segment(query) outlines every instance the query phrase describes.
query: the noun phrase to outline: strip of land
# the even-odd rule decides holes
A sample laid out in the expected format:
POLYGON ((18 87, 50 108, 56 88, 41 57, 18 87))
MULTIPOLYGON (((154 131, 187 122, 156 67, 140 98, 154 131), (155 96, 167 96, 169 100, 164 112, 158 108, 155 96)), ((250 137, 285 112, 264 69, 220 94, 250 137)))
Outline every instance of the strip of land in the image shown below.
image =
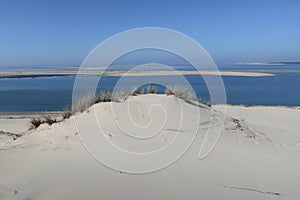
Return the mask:
POLYGON ((220 71, 207 70, 195 71, 168 71, 155 70, 151 71, 131 71, 127 72, 121 71, 79 71, 55 71, 47 72, 43 71, 33 72, 26 71, 18 72, 0 72, 0 78, 13 78, 40 77, 63 76, 83 75, 108 76, 166 76, 189 75, 202 75, 225 76, 234 76, 255 77, 270 76, 274 76, 274 74, 268 73, 259 72, 245 71, 230 71, 226 70, 220 71))

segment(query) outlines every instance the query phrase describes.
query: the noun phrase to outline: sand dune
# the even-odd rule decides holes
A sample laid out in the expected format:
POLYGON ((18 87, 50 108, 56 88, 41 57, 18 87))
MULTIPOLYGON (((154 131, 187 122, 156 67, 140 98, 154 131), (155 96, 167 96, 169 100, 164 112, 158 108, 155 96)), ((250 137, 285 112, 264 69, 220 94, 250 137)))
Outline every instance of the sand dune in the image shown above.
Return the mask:
MULTIPOLYGON (((300 110, 295 108, 255 107, 247 108, 239 106, 228 106, 228 116, 217 110, 223 110, 223 106, 214 106, 214 110, 204 105, 197 106, 185 102, 172 96, 158 95, 142 95, 133 97, 123 103, 100 103, 93 106, 83 113, 64 121, 51 125, 42 125, 35 130, 27 131, 23 136, 13 140, 11 136, 2 137, 0 147, 0 199, 118 199, 213 199, 297 199, 300 195, 299 189, 300 143, 299 126, 300 110), (193 136, 192 131, 199 126, 191 147, 181 158, 169 167, 151 173, 141 174, 132 174, 114 170, 102 164, 91 156, 81 142, 82 133, 78 132, 85 130, 89 132, 95 127, 93 120, 95 116, 101 123, 106 137, 116 144, 131 151, 145 152, 166 144, 170 142, 176 133, 184 136, 193 136), (141 144, 131 143, 129 138, 125 136, 122 127, 128 130, 135 131, 124 116, 127 112, 131 113, 132 120, 142 128, 153 130, 164 122, 159 134, 149 144, 146 140, 141 144), (209 125, 213 128, 221 126, 218 121, 225 119, 222 135, 212 152, 205 158, 200 160, 197 155, 209 125), (187 123, 180 128, 178 124, 182 112, 187 123), (200 114, 199 123, 194 123, 196 109, 200 114), (115 124, 117 119, 119 127, 115 124)), ((22 132, 28 128, 23 121, 15 121, 18 119, 10 119, 18 126, 18 130, 22 132)), ((145 163, 128 163, 128 167, 141 166, 145 163)), ((97 145, 105 145, 103 139, 95 140, 97 145)), ((1 118, 0 123, 8 123, 8 119, 1 118)), ((145 160, 147 164, 151 165, 151 160, 145 160)), ((140 132, 142 136, 146 132, 140 132)), ((106 152, 108 156, 112 152, 106 152)))

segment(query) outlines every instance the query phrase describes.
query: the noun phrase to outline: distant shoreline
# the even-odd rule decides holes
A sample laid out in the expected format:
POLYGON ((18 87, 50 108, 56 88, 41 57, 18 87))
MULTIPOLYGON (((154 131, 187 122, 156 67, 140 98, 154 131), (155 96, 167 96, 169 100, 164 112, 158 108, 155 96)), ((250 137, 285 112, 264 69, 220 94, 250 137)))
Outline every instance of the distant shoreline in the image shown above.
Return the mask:
POLYGON ((25 112, 21 111, 23 112, 0 112, 0 119, 28 119, 36 117, 47 116, 57 117, 61 117, 63 113, 63 111, 41 111, 35 112, 31 111, 29 112, 25 112))
POLYGON ((257 62, 241 63, 236 63, 239 65, 287 65, 300 64, 300 62, 296 62, 296 61, 294 62, 257 62))
POLYGON ((127 72, 123 71, 94 71, 62 71, 42 72, 44 71, 38 72, 0 72, 0 78, 31 78, 40 77, 63 76, 83 75, 108 76, 165 76, 188 75, 210 75, 233 76, 238 76, 253 77, 272 76, 276 75, 274 74, 268 73, 272 71, 263 71, 263 72, 255 70, 256 71, 248 71, 238 70, 234 71, 230 70, 223 70, 217 71, 213 70, 189 71, 180 70, 176 71, 170 71, 155 70, 151 71, 131 71, 127 72))

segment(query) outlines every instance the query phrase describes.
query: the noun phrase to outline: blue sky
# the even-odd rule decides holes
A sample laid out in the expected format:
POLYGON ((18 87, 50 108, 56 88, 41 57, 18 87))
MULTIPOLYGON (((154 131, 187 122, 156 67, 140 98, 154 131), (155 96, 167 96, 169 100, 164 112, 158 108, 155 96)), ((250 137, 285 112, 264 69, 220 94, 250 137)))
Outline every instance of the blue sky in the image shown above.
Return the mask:
POLYGON ((300 1, 255 0, 247 1, 242 0, 236 1, 228 0, 218 1, 214 0, 200 1, 165 1, 161 0, 137 1, 126 0, 122 1, 59 0, 18 0, 0 0, 0 66, 41 66, 64 65, 79 65, 90 51, 99 43, 113 34, 133 28, 151 26, 170 28, 184 33, 198 41, 210 54, 217 63, 221 64, 241 62, 270 61, 300 61, 300 1))

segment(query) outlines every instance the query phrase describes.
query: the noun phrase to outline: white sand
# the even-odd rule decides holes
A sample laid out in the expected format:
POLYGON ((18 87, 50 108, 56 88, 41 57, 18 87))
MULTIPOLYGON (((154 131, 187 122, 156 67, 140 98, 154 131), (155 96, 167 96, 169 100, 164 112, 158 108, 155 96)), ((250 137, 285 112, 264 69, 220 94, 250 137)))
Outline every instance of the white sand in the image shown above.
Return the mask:
MULTIPOLYGON (((274 76, 274 74, 268 73, 252 72, 248 71, 244 72, 238 71, 225 71, 219 70, 221 71, 205 70, 200 70, 198 71, 132 71, 125 74, 126 76, 166 76, 182 74, 183 75, 214 75, 221 76, 219 75, 226 76, 240 76, 253 77, 270 76, 274 76)), ((124 74, 123 72, 113 72, 109 73, 109 72, 105 74, 109 76, 123 76, 124 74)))
MULTIPOLYGON (((299 119, 300 107, 270 107, 258 106, 248 107, 227 105, 227 114, 237 119, 245 120, 247 122, 251 124, 261 131, 265 131, 268 137, 272 138, 274 144, 283 145, 281 146, 290 145, 300 145, 300 117, 299 119), (259 111, 259 113, 256 112, 259 111)), ((225 107, 222 105, 218 105, 213 108, 219 109, 225 107)))
MULTIPOLYGON (((201 124, 195 141, 189 150, 179 160, 169 167, 153 173, 134 175, 115 171, 101 164, 90 155, 81 144, 78 132, 74 125, 75 118, 81 122, 85 123, 87 132, 92 126, 90 119, 95 113, 102 117, 105 131, 111 134, 113 141, 119 144, 128 144, 118 128, 112 124, 110 103, 101 103, 90 108, 88 112, 77 115, 73 118, 51 126, 45 125, 40 126, 37 130, 28 132, 22 137, 15 140, 8 140, 0 144, 0 199, 91 199, 168 199, 172 200, 181 199, 298 199, 300 195, 299 187, 300 183, 299 167, 300 163, 300 145, 296 142, 300 141, 299 129, 300 109, 264 107, 255 107, 247 108, 239 106, 228 106, 228 113, 238 119, 245 118, 245 122, 241 121, 244 130, 237 129, 231 118, 227 117, 224 130, 219 141, 211 154, 203 160, 199 160, 197 156, 211 112, 208 108, 201 108, 201 124), (255 137, 250 139, 247 127, 251 130, 255 137)), ((176 114, 181 110, 173 107, 181 102, 183 111, 193 112, 196 107, 170 96, 158 95, 144 95, 130 98, 133 119, 143 125, 150 123, 146 110, 151 107, 152 102, 165 107, 167 113, 171 112, 167 122, 167 128, 160 139, 164 139, 169 136, 172 127, 177 128, 176 114)), ((117 103, 117 114, 121 116, 127 103, 117 103)), ((222 115, 213 111, 212 121, 217 122, 222 115)), ((179 134, 190 134, 188 126, 179 134)), ((158 123, 164 115, 156 115, 157 120, 152 123, 158 123)), ((11 119, 20 128, 25 125, 11 119)), ((10 123, 0 118, 1 129, 3 123, 10 123)), ((185 118, 192 121, 193 113, 185 118)), ((157 140, 158 144, 169 140, 157 140)), ((137 146, 137 150, 143 150, 143 146, 137 146)), ((214 106, 218 110, 223 106, 214 106)), ((152 148, 146 144, 144 148, 152 148)))
POLYGON ((252 71, 254 72, 248 71, 232 71, 226 70, 222 71, 222 70, 218 71, 210 70, 188 71, 183 70, 177 71, 164 71, 160 70, 146 71, 132 71, 128 72, 120 71, 107 71, 103 73, 102 69, 97 71, 93 70, 85 69, 79 72, 73 71, 58 71, 46 72, 42 71, 36 72, 25 71, 19 72, 0 72, 0 78, 23 77, 30 77, 53 76, 57 76, 80 75, 91 75, 114 76, 171 76, 175 76, 179 74, 184 75, 201 75, 234 76, 256 77, 267 76, 273 76, 276 74, 260 72, 252 71))

